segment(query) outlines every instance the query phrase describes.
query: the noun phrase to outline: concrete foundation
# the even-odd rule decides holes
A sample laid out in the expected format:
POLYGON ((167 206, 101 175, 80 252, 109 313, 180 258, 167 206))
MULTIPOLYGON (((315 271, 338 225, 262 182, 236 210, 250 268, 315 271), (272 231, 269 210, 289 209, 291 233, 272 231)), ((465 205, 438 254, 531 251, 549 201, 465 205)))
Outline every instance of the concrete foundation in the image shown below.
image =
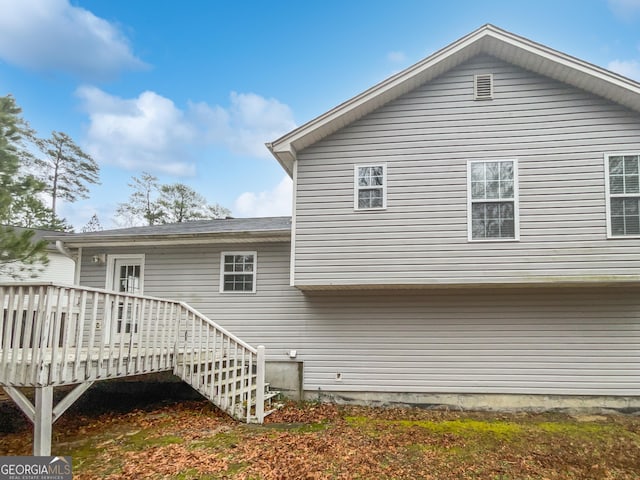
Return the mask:
POLYGON ((390 406, 406 407, 411 406, 424 408, 491 411, 520 411, 535 412, 554 411, 591 413, 602 412, 615 412, 640 414, 640 397, 578 396, 510 394, 440 394, 389 392, 346 392, 310 391, 306 390, 303 396, 304 400, 343 404, 349 404, 375 406, 390 406))
POLYGON ((283 396, 291 400, 298 401, 302 401, 303 381, 303 363, 298 361, 268 361, 266 364, 266 372, 265 374, 266 382, 270 384, 271 390, 276 390, 282 393, 283 396))

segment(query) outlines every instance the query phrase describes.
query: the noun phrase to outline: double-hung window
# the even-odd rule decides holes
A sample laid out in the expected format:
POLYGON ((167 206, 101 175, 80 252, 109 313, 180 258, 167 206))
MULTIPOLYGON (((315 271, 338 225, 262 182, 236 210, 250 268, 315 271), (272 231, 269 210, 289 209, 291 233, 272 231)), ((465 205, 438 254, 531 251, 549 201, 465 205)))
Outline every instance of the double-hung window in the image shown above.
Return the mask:
POLYGON ((518 228, 518 194, 517 161, 513 160, 468 161, 468 240, 473 241, 506 240, 517 240, 519 235, 518 228))
POLYGON ((610 154, 605 156, 605 169, 607 173, 607 189, 608 233, 610 237, 623 237, 627 236, 640 237, 640 189, 639 172, 640 154, 610 154))
POLYGON ((354 208, 357 210, 365 210, 386 209, 386 165, 382 164, 376 165, 355 165, 354 176, 354 184, 355 188, 354 197, 354 208))
POLYGON ((223 252, 221 255, 221 267, 220 292, 229 293, 254 293, 256 290, 256 278, 257 256, 256 252, 223 252))

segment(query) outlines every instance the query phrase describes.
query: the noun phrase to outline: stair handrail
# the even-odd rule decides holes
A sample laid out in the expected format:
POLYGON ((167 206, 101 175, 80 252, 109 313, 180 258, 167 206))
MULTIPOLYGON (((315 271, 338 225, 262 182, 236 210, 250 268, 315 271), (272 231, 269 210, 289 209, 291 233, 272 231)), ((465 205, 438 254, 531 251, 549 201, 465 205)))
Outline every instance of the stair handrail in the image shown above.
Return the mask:
POLYGON ((192 307, 184 301, 177 301, 176 303, 180 304, 185 310, 193 314, 203 321, 216 329, 224 335, 232 339, 234 342, 255 354, 257 354, 257 349, 230 332, 223 327, 213 321, 208 317, 200 312, 196 309, 192 307))

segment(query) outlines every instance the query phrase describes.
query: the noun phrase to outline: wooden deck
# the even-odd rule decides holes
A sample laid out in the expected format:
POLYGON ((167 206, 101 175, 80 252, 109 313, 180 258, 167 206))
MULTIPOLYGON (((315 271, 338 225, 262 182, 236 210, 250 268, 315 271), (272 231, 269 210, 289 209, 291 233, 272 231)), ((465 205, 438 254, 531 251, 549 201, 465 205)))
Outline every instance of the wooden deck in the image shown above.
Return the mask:
MULTIPOLYGON (((71 347, 63 354, 48 348, 36 352, 32 349, 0 349, 1 367, 5 370, 0 375, 12 379, 12 386, 38 386, 75 384, 84 381, 92 381, 173 370, 175 350, 156 348, 128 348, 125 352, 103 348, 71 347)), ((185 352, 178 352, 182 357, 185 352)))
POLYGON ((167 371, 171 371, 229 414, 246 422, 262 422, 265 412, 264 347, 253 348, 183 302, 95 289, 44 284, 0 284, 0 305, 4 309, 0 318, 0 384, 35 424, 34 454, 49 455, 51 424, 95 381, 167 371), (79 386, 55 408, 52 403, 54 387, 74 384, 79 386), (34 387, 36 391, 36 405, 32 405, 20 391, 20 387, 34 387))

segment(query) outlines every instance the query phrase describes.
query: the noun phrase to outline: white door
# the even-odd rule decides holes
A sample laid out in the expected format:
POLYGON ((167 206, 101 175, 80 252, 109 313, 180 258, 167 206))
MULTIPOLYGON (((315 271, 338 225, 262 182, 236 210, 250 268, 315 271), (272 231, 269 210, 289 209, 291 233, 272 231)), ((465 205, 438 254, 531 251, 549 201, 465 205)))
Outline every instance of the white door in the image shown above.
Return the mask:
MULTIPOLYGON (((125 258, 116 258, 113 263, 113 282, 112 289, 117 292, 121 292, 135 294, 142 294, 142 261, 139 259, 125 258)), ((139 305, 131 298, 121 298, 117 305, 113 306, 118 309, 115 318, 116 325, 112 325, 108 332, 113 332, 114 336, 112 339, 115 343, 128 342, 133 341, 138 330, 137 321, 137 314, 139 310, 139 305)))

